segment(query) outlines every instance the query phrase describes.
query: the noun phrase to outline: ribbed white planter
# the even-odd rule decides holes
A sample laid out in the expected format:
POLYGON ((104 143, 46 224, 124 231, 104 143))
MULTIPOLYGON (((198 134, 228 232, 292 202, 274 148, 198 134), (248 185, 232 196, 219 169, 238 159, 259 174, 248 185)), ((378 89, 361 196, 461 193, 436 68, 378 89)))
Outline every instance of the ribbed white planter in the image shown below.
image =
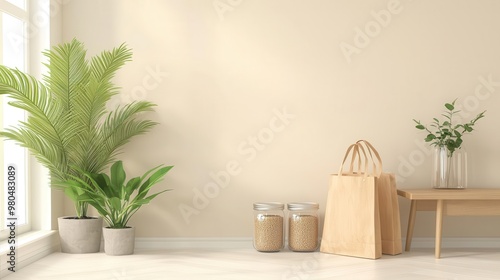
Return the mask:
POLYGON ((103 228, 104 244, 104 250, 106 254, 115 256, 122 255, 129 255, 134 253, 135 241, 135 228, 131 227, 118 229, 105 227, 103 228))
POLYGON ((89 253, 96 253, 100 251, 100 246, 102 234, 102 224, 103 222, 101 217, 93 217, 89 219, 76 219, 73 217, 59 217, 58 221, 61 250, 64 253, 78 254, 89 253))

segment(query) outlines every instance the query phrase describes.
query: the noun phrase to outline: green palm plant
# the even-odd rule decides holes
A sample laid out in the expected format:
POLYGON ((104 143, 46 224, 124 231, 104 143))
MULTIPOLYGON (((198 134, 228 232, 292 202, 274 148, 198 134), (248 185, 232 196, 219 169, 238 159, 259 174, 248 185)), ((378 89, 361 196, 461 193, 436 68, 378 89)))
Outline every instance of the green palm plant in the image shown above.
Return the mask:
POLYGON ((114 160, 123 145, 127 143, 132 137, 149 131, 157 123, 150 120, 143 120, 138 117, 140 113, 153 110, 155 104, 145 101, 135 101, 110 111, 106 106, 108 101, 120 91, 112 82, 114 75, 132 56, 131 50, 124 44, 109 51, 104 51, 88 60, 86 58, 86 50, 82 42, 74 39, 69 43, 62 44, 42 53, 49 59, 47 75, 40 81, 26 73, 0 65, 0 94, 8 95, 12 100, 8 103, 29 113, 27 119, 16 127, 8 128, 0 132, 0 136, 16 142, 30 151, 41 164, 49 170, 53 186, 63 188, 65 193, 74 203, 78 218, 87 218, 88 204, 75 189, 66 187, 61 183, 76 177, 86 181, 89 179, 81 172, 98 173, 114 160))

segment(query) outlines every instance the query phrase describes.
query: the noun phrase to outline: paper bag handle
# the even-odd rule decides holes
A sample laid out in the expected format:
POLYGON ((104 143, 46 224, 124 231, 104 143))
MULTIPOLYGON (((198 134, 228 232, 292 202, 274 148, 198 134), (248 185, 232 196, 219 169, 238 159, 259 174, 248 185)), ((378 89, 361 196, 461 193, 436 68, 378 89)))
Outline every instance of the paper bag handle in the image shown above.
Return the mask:
POLYGON ((343 174, 351 175, 356 174, 362 174, 365 176, 372 175, 378 178, 382 172, 382 161, 380 156, 378 152, 371 143, 365 140, 358 140, 357 142, 349 146, 346 152, 338 173, 340 177, 343 174), (346 166, 346 162, 349 157, 351 154, 351 159, 348 172, 344 174, 344 167, 346 166), (370 161, 372 164, 372 169, 370 173, 368 167, 370 161), (357 162, 357 170, 355 170, 355 165, 357 162), (368 152, 369 158, 367 155, 368 152))
POLYGON ((351 159, 349 167, 349 171, 345 174, 355 174, 354 166, 357 161, 357 168, 358 174, 363 174, 368 177, 368 158, 365 151, 365 148, 357 143, 350 145, 347 150, 339 170, 339 177, 343 174, 344 167, 347 159, 351 154, 351 159), (364 163, 364 168, 362 167, 362 163, 364 163), (362 159, 361 153, 364 157, 362 159))
POLYGON ((376 170, 375 173, 377 177, 383 172, 383 167, 382 160, 379 153, 378 152, 371 143, 366 140, 359 140, 355 143, 359 145, 365 144, 364 145, 366 146, 371 159, 372 159, 373 165, 374 170, 376 170))

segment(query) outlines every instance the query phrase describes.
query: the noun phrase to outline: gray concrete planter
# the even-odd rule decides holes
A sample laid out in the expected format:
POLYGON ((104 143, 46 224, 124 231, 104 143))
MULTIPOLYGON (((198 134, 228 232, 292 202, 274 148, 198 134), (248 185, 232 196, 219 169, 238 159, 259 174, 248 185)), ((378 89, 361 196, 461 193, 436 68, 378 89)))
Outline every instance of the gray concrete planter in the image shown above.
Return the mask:
POLYGON ((134 253, 135 243, 135 228, 131 227, 118 229, 105 227, 103 228, 104 244, 104 250, 106 254, 115 256, 122 255, 130 255, 134 253))
POLYGON ((75 219, 75 217, 59 217, 58 220, 59 232, 61 247, 61 251, 64 253, 80 254, 89 253, 96 253, 100 251, 100 246, 102 234, 102 224, 103 222, 101 217, 93 217, 89 219, 75 219))

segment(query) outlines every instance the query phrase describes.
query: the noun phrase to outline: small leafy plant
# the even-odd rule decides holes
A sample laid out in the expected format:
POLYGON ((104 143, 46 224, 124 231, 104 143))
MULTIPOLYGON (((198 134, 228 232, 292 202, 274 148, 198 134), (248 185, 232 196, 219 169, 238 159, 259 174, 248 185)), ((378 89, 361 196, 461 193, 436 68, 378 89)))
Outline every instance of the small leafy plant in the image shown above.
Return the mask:
POLYGON ((446 119, 442 122, 438 119, 433 117, 433 122, 428 126, 423 125, 420 121, 413 119, 416 124, 416 128, 420 130, 424 130, 428 132, 428 134, 424 140, 432 145, 439 147, 446 147, 448 152, 448 157, 451 157, 456 149, 460 149, 463 142, 462 136, 473 131, 474 130, 474 126, 479 119, 483 118, 486 111, 481 112, 474 118, 465 124, 455 123, 453 119, 454 115, 461 111, 455 111, 455 105, 456 99, 451 103, 445 103, 446 112, 440 114, 446 119))
POLYGON ((83 173, 88 179, 87 181, 75 176, 71 179, 64 182, 65 186, 78 196, 83 201, 94 207, 108 224, 110 228, 126 228, 129 220, 143 205, 147 204, 158 195, 169 190, 165 190, 149 195, 148 194, 152 186, 160 182, 166 174, 173 166, 162 167, 162 165, 156 167, 148 171, 140 177, 135 177, 126 182, 126 175, 122 161, 117 161, 111 167, 110 172, 110 176, 104 173, 94 174, 87 172, 83 173))

